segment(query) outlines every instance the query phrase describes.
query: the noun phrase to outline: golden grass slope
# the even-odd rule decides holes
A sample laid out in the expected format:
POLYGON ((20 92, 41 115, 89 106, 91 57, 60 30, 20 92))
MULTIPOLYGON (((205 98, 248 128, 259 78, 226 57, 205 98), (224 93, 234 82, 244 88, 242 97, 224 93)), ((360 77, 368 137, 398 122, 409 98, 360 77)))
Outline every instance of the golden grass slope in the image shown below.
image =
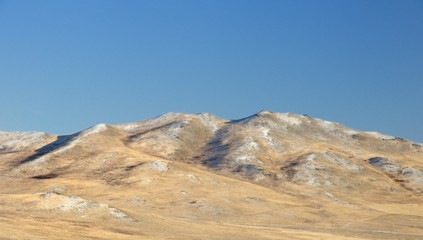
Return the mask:
POLYGON ((420 144, 378 133, 361 132, 338 124, 297 114, 263 111, 245 119, 230 121, 206 113, 198 114, 171 113, 135 123, 116 125, 100 124, 70 136, 57 136, 40 133, 0 133, 0 239, 423 239, 423 152, 420 144))

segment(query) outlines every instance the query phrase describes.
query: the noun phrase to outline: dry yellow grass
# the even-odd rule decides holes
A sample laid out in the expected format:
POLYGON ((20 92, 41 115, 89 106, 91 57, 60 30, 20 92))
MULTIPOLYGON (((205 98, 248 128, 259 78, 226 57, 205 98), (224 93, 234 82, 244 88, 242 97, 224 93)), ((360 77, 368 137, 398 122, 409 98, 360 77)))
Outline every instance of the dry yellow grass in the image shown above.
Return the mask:
POLYGON ((0 138, 0 145, 6 146, 0 154, 0 239, 423 239, 423 199, 420 191, 422 184, 420 176, 423 156, 418 144, 398 139, 379 139, 370 134, 349 129, 345 127, 299 115, 262 112, 250 118, 237 121, 228 121, 207 114, 199 115, 169 114, 156 119, 118 126, 100 125, 72 136, 62 137, 45 135, 27 146, 19 134, 0 138), (12 137, 16 137, 20 147, 14 149, 12 137), (381 157, 375 162, 369 162, 372 157, 381 157))

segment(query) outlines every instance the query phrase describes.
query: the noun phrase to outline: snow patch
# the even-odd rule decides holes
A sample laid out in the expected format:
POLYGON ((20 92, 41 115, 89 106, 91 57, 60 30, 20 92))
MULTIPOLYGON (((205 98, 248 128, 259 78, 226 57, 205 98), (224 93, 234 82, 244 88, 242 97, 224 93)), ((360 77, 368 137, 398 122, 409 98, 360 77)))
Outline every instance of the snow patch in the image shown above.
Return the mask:
POLYGON ((312 153, 305 156, 290 163, 291 164, 283 169, 288 169, 286 173, 289 175, 290 173, 288 172, 294 172, 291 179, 294 182, 301 182, 309 185, 316 186, 321 184, 321 180, 320 182, 317 176, 316 171, 316 170, 321 169, 323 169, 323 167, 316 164, 315 160, 316 156, 316 154, 312 153))
POLYGON ((266 139, 268 144, 271 146, 274 146, 274 143, 272 137, 271 138, 269 134, 270 130, 270 129, 266 127, 262 126, 259 128, 260 134, 261 132, 262 137, 266 139))
POLYGON ((87 129, 81 132, 80 137, 87 137, 94 134, 102 132, 106 130, 107 130, 107 125, 102 123, 101 123, 87 129))
POLYGON ((90 209, 104 209, 108 210, 111 215, 118 219, 125 221, 136 221, 124 213, 118 209, 117 209, 106 204, 88 200, 77 196, 69 196, 63 195, 53 192, 48 192, 46 193, 41 193, 40 196, 45 200, 40 204, 44 207, 48 209, 55 209, 63 211, 72 211, 85 212, 90 209))
POLYGON ((269 110, 263 110, 257 113, 258 116, 262 116, 271 115, 273 112, 269 110))
POLYGON ((238 146, 232 151, 230 153, 226 158, 231 160, 233 162, 238 164, 255 163, 262 163, 262 161, 255 156, 254 153, 255 151, 260 150, 260 148, 257 142, 255 142, 254 138, 250 136, 244 139, 242 145, 238 146))
POLYGON ((138 127, 139 129, 139 125, 135 124, 125 124, 127 125, 123 125, 119 127, 125 131, 131 132, 137 129, 138 127))
POLYGON ((351 129, 347 129, 343 131, 348 135, 352 136, 358 134, 359 134, 359 132, 351 129))
POLYGON ((329 198, 333 200, 342 204, 349 204, 348 202, 340 199, 336 197, 332 194, 328 192, 324 192, 325 195, 329 198))
POLYGON ((174 123, 168 128, 167 133, 167 134, 176 138, 179 138, 179 134, 180 132, 183 128, 185 126, 190 122, 187 121, 183 121, 174 123))
POLYGON ((253 137, 250 136, 246 138, 244 144, 238 149, 243 152, 245 151, 258 150, 259 150, 259 147, 257 143, 255 142, 253 137))
POLYGON ((166 162, 158 160, 153 160, 155 161, 150 162, 149 167, 156 170, 156 171, 160 173, 165 172, 169 169, 168 166, 168 164, 166 162))
POLYGON ((356 164, 352 161, 348 159, 342 157, 338 155, 331 152, 326 152, 324 155, 324 157, 328 160, 333 163, 338 164, 350 170, 357 172, 363 170, 363 167, 356 164))
POLYGON ((204 126, 208 127, 212 132, 214 132, 218 130, 218 122, 215 116, 212 115, 208 113, 201 113, 199 114, 198 115, 200 119, 200 120, 204 126))
POLYGON ((41 141, 45 140, 45 138, 47 134, 42 132, 0 132, 0 152, 3 151, 8 152, 19 151, 36 144, 41 141))
POLYGON ((326 132, 339 137, 348 137, 348 138, 354 135, 359 133, 359 132, 345 127, 338 123, 328 121, 320 119, 316 119, 317 122, 320 127, 326 132))
POLYGON ((289 125, 291 125, 295 126, 303 124, 303 120, 295 116, 294 116, 290 113, 280 113, 282 114, 277 114, 278 119, 289 125))
POLYGON ((337 125, 336 123, 324 120, 316 119, 318 123, 318 124, 321 128, 327 132, 330 132, 338 129, 337 125))
POLYGON ((415 177, 421 178, 422 181, 423 179, 423 171, 421 171, 417 169, 411 167, 407 167, 403 169, 402 168, 402 172, 401 174, 406 177, 408 178, 415 177))
POLYGON ((236 157, 235 156, 234 162, 237 163, 243 163, 241 164, 250 163, 263 163, 262 161, 253 155, 251 154, 246 154, 244 155, 240 155, 236 157))
MULTIPOLYGON (((186 178, 188 180, 194 183, 201 184, 202 184, 202 183, 198 177, 192 174, 186 173, 188 174, 181 173, 183 174, 179 174, 176 176, 186 178)), ((186 195, 186 194, 187 193, 183 194, 186 195)), ((184 192, 183 190, 182 192, 184 192)))
POLYGON ((317 155, 313 153, 308 155, 307 154, 306 159, 308 161, 314 161, 316 156, 317 155))
POLYGON ((180 121, 188 116, 188 114, 182 113, 180 113, 170 112, 151 119, 149 119, 137 122, 120 125, 116 126, 125 131, 132 133, 158 128, 176 121, 180 121))

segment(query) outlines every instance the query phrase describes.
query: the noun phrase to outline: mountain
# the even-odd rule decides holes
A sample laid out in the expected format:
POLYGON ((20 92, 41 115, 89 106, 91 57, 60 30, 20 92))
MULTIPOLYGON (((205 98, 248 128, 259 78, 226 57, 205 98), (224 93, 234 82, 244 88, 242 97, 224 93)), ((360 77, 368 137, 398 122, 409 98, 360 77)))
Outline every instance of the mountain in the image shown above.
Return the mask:
POLYGON ((243 119, 227 120, 208 113, 193 114, 179 113, 168 113, 155 118, 121 125, 100 124, 71 135, 55 135, 37 132, 0 132, 0 236, 4 239, 307 239, 423 239, 423 148, 421 144, 376 132, 365 132, 349 128, 340 124, 297 114, 263 111, 243 119))

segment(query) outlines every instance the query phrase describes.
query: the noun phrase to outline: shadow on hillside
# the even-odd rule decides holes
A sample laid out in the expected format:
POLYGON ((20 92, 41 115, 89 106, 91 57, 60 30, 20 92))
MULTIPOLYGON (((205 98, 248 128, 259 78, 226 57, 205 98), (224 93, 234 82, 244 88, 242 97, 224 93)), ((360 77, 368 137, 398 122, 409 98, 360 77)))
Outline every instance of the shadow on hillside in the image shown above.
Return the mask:
POLYGON ((218 130, 212 140, 208 143, 207 144, 205 148, 205 153, 212 153, 212 155, 207 157, 206 159, 202 160, 202 164, 206 165, 213 168, 219 168, 219 166, 222 162, 229 149, 229 145, 223 142, 223 136, 228 133, 227 132, 226 128, 223 128, 218 130))
POLYGON ((149 132, 151 132, 162 129, 169 127, 176 123, 178 123, 174 121, 174 122, 169 123, 165 124, 155 127, 144 130, 140 132, 138 132, 129 136, 127 139, 128 142, 134 141, 141 136, 149 132))
POLYGON ((76 134, 68 135, 58 136, 56 140, 34 151, 36 152, 36 153, 20 161, 21 164, 24 164, 33 161, 38 158, 43 156, 55 150, 65 146, 70 142, 76 137, 80 134, 78 133, 76 134))

